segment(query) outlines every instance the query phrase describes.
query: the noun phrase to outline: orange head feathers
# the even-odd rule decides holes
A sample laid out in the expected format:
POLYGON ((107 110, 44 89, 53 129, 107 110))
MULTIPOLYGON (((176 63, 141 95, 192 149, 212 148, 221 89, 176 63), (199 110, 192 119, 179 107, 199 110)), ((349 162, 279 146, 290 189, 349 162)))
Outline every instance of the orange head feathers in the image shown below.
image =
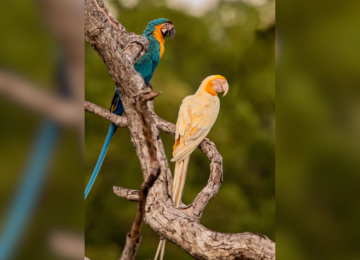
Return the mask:
POLYGON ((153 33, 154 38, 159 42, 160 46, 160 58, 161 58, 164 52, 165 37, 169 35, 171 40, 174 37, 175 33, 175 28, 173 24, 169 21, 170 22, 166 22, 156 25, 154 30, 153 33))
POLYGON ((227 82, 226 78, 220 75, 213 75, 206 78, 205 78, 200 86, 199 90, 203 90, 207 93, 213 96, 217 96, 217 93, 224 92, 224 96, 226 95, 229 89, 229 86, 227 82))

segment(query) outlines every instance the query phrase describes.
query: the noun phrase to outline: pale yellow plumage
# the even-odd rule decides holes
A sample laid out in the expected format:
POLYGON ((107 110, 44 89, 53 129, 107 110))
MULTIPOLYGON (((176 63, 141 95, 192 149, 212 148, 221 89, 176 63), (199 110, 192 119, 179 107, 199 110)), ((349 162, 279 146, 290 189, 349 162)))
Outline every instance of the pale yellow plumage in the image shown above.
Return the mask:
POLYGON ((173 196, 173 200, 177 208, 179 205, 186 176, 186 173, 190 155, 199 145, 207 135, 214 124, 218 115, 220 106, 219 97, 211 95, 204 90, 204 85, 208 82, 204 80, 196 94, 185 98, 182 103, 180 109, 176 126, 176 131, 175 140, 178 140, 178 145, 174 147, 173 158, 171 161, 176 162, 174 175, 173 196))
MULTIPOLYGON (((175 166, 173 186, 173 200, 175 207, 179 206, 185 182, 188 165, 191 153, 195 150, 207 135, 217 119, 220 107, 220 102, 217 93, 225 91, 225 95, 228 90, 228 85, 225 78, 218 75, 207 77, 201 84, 197 92, 193 95, 189 96, 184 99, 180 108, 176 126, 175 143, 173 153, 173 157, 171 161, 176 162, 175 166)), ((159 245, 155 260, 156 260, 161 247, 162 255, 163 255, 165 244, 165 240, 161 240, 159 245)))

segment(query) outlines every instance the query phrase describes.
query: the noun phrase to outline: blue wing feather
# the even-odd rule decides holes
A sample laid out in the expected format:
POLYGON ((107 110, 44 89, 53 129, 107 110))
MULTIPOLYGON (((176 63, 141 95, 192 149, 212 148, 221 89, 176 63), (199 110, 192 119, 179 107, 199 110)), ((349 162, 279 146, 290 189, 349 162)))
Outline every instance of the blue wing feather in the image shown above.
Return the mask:
POLYGON ((150 37, 149 41, 149 45, 150 45, 148 50, 145 54, 135 65, 135 70, 136 70, 141 74, 144 79, 147 85, 150 81, 153 75, 155 70, 159 63, 160 55, 160 48, 159 44, 156 39, 150 37))
POLYGON ((142 59, 138 61, 135 65, 135 70, 139 72, 141 74, 145 81, 145 83, 148 83, 146 79, 150 76, 149 75, 153 74, 153 63, 151 57, 146 53, 142 58, 142 59))

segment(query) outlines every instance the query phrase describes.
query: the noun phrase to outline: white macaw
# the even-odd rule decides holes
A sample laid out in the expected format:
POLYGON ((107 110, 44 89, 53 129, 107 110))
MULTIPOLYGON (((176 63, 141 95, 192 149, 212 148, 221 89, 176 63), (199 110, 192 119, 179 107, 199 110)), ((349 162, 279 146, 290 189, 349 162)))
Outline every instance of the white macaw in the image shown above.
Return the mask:
MULTIPOLYGON (((180 109, 176 126, 175 143, 173 149, 173 157, 171 161, 175 163, 175 168, 173 186, 173 201, 176 207, 178 207, 180 203, 185 182, 187 169, 191 153, 196 149, 207 135, 217 119, 220 107, 220 102, 217 93, 224 92, 224 97, 230 89, 226 79, 222 76, 218 75, 212 75, 203 80, 197 92, 193 95, 186 97, 183 101, 180 109)), ((156 260, 161 247, 161 259, 163 259, 165 243, 165 240, 161 240, 154 260, 156 260)))

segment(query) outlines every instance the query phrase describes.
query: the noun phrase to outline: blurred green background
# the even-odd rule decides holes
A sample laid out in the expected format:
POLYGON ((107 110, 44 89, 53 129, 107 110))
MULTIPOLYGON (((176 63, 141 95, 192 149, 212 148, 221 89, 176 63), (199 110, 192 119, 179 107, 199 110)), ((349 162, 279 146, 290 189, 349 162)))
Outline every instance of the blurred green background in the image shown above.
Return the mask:
MULTIPOLYGON (((246 231, 263 234, 275 241, 275 56, 274 1, 200 1, 191 5, 183 1, 136 1, 132 0, 114 1, 107 0, 106 4, 110 10, 125 27, 130 32, 141 34, 150 20, 162 17, 171 19, 176 28, 176 36, 165 44, 165 52, 151 82, 155 91, 161 90, 162 94, 155 100, 155 109, 159 116, 171 122, 176 123, 179 108, 183 98, 194 93, 203 79, 209 75, 218 74, 225 76, 229 82, 230 90, 226 97, 220 99, 221 107, 217 121, 208 136, 216 145, 224 160, 224 181, 217 196, 206 207, 200 223, 214 231, 235 233, 246 231)), ((120 256, 127 232, 129 231, 135 215, 137 204, 118 197, 111 191, 114 185, 138 190, 143 179, 138 158, 137 158, 127 129, 119 129, 113 139, 97 180, 85 203, 86 256, 92 259, 116 259, 120 256)), ((85 99, 108 109, 114 92, 114 84, 98 54, 86 42, 85 75, 85 99)), ((86 112, 85 173, 85 186, 88 181, 95 165, 109 127, 109 122, 97 116, 86 112)), ((196 150, 191 157, 183 198, 183 203, 190 203, 206 184, 209 176, 209 161, 205 155, 196 150)), ((144 224, 142 231, 143 240, 136 259, 146 259, 153 258, 160 238, 151 228, 144 224)), ((188 254, 171 243, 167 243, 165 254, 166 259, 192 259, 188 254)), ((168 160, 171 156, 174 137, 161 133, 168 160)), ((170 163, 172 171, 175 164, 170 163)))
POLYGON ((277 0, 277 29, 279 33, 278 56, 276 79, 277 98, 276 163, 276 225, 277 259, 307 260, 314 259, 360 259, 359 237, 360 227, 359 188, 360 176, 360 52, 359 1, 327 1, 277 0))
MULTIPOLYGON (((80 249, 77 245, 75 249, 81 252, 81 242, 83 238, 84 214, 83 190, 81 189, 83 182, 83 160, 81 143, 78 133, 72 128, 62 128, 58 141, 51 156, 44 163, 48 165, 34 206, 30 212, 25 217, 27 222, 15 246, 12 259, 64 259, 64 254, 58 254, 50 240, 54 234, 60 231, 70 233, 80 241, 80 249)), ((31 86, 53 94, 59 93, 58 88, 59 81, 56 77, 59 56, 65 52, 62 45, 54 35, 53 28, 48 24, 40 4, 36 1, 17 0, 13 1, 0 1, 0 29, 2 36, 0 43, 0 74, 4 71, 10 71, 25 82, 29 82, 31 86)), ((26 106, 7 97, 0 93, 0 222, 0 231, 1 243, 8 238, 2 237, 7 215, 22 182, 35 146, 38 140, 40 126, 49 119, 26 106)), ((16 84, 8 86, 4 84, 0 75, 1 87, 16 87, 16 84)), ((83 88, 81 85, 72 87, 83 88)), ((74 74, 81 72, 75 70, 74 74)), ((83 33, 82 29, 79 33, 83 33)))
MULTIPOLYGON (((360 52, 359 1, 329 1, 277 0, 278 57, 276 74, 277 80, 276 207, 276 224, 277 259, 359 259, 359 205, 360 89, 360 52)), ((156 99, 156 112, 164 118, 175 123, 182 99, 196 91, 202 79, 211 74, 222 74, 229 80, 230 92, 221 102, 220 115, 209 136, 216 144, 224 159, 224 182, 218 194, 206 208, 201 223, 210 229, 226 232, 251 232, 265 234, 275 241, 274 162, 275 102, 274 3, 263 0, 223 1, 213 0, 187 1, 183 0, 153 1, 122 0, 105 2, 110 9, 128 30, 141 34, 149 20, 161 17, 172 18, 178 32, 172 42, 166 41, 166 50, 152 81, 156 90, 160 90, 164 93, 156 99)), ((86 255, 92 259, 118 258, 136 212, 136 204, 117 197, 112 191, 113 185, 138 189, 142 181, 139 162, 135 154, 127 129, 119 129, 111 145, 100 175, 84 206, 83 202, 84 182, 78 135, 69 131, 64 132, 52 162, 35 211, 29 218, 30 223, 17 250, 17 259, 31 258, 46 259, 55 257, 48 244, 49 236, 57 229, 82 233, 84 217, 86 232, 86 255)), ((56 90, 55 61, 60 46, 35 2, 18 0, 0 2, 0 27, 4 37, 0 43, 0 66, 15 71, 47 90, 56 90)), ((4 220, 5 213, 14 195, 40 123, 44 117, 1 97, 0 110, 1 121, 0 150, 1 173, 0 190, 0 219, 4 220)), ((86 44, 86 99, 108 108, 115 87, 98 55, 86 44)), ((101 149, 110 122, 86 112, 85 185, 89 178, 101 149)), ((207 182, 210 162, 197 150, 192 157, 183 200, 188 204, 207 182)), ((159 237, 144 224, 142 232, 143 239, 137 259, 153 258, 159 237)), ((166 245, 166 259, 190 259, 189 255, 170 243, 166 245)), ((161 134, 169 160, 174 137, 161 134)))

